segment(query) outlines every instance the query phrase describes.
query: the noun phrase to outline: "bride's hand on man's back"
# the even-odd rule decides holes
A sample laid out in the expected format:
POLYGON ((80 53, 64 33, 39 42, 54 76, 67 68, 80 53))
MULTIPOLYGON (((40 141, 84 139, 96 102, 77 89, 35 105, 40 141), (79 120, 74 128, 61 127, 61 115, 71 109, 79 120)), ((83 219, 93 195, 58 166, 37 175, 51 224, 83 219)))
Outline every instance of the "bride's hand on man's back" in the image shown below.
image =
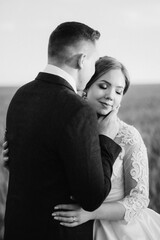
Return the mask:
POLYGON ((9 164, 9 159, 8 154, 9 152, 8 143, 9 142, 5 141, 2 146, 2 163, 7 169, 9 164))

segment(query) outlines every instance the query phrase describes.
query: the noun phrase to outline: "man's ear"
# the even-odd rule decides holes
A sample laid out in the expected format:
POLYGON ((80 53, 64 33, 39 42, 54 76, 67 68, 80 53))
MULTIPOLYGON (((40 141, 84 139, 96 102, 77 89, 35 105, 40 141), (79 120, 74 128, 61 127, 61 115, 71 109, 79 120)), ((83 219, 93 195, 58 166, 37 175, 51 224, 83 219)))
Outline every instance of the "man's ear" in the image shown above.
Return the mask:
POLYGON ((78 69, 79 70, 83 68, 84 63, 86 56, 85 54, 81 53, 80 54, 76 54, 72 56, 69 58, 67 58, 65 63, 71 67, 75 69, 78 69))
POLYGON ((79 54, 77 60, 77 67, 79 70, 83 68, 85 59, 86 59, 86 55, 82 53, 83 54, 79 54))

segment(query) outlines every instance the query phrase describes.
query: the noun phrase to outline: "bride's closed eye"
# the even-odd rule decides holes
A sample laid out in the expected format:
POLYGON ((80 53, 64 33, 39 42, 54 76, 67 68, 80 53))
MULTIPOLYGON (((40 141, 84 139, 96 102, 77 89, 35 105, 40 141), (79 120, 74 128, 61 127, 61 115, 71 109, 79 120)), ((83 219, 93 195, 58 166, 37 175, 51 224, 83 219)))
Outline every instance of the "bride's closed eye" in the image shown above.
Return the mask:
POLYGON ((101 83, 97 85, 99 86, 98 87, 101 89, 107 89, 108 87, 109 86, 105 83, 101 83))
POLYGON ((123 95, 123 90, 119 90, 121 91, 117 91, 115 92, 119 95, 123 95))

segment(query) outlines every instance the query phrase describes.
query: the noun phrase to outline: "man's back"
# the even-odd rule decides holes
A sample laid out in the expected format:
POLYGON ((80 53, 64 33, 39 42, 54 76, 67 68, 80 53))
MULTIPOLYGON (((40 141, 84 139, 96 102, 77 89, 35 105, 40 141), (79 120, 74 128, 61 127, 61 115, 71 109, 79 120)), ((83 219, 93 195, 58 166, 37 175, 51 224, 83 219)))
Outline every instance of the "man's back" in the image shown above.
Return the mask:
MULTIPOLYGON (((49 239, 46 234, 53 236, 56 240, 56 231, 51 231, 55 227, 62 228, 51 216, 55 205, 61 202, 70 202, 71 189, 69 189, 66 174, 59 150, 65 151, 65 145, 61 145, 61 139, 63 139, 63 129, 70 115, 69 106, 63 106, 68 104, 63 98, 67 97, 71 94, 77 99, 76 94, 71 89, 39 80, 36 80, 23 87, 17 92, 12 101, 9 108, 7 118, 7 138, 9 143, 10 153, 10 180, 8 192, 6 219, 6 240, 8 235, 14 236, 18 239, 36 239, 49 239)), ((77 105, 74 102, 73 106, 77 105)))

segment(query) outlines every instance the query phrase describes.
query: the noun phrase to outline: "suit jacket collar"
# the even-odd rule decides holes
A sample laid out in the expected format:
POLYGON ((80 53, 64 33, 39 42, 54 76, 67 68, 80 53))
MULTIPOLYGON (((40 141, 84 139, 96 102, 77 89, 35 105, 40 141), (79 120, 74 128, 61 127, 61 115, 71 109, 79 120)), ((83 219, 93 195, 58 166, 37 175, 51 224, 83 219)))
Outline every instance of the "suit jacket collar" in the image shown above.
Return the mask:
POLYGON ((38 80, 45 81, 51 84, 61 85, 66 87, 75 92, 73 88, 66 80, 59 76, 43 72, 39 72, 39 73, 36 78, 35 80, 38 80))
POLYGON ((51 64, 47 64, 47 65, 43 72, 49 73, 55 75, 56 75, 66 80, 72 87, 77 94, 76 83, 74 79, 69 73, 64 70, 63 69, 51 64))

